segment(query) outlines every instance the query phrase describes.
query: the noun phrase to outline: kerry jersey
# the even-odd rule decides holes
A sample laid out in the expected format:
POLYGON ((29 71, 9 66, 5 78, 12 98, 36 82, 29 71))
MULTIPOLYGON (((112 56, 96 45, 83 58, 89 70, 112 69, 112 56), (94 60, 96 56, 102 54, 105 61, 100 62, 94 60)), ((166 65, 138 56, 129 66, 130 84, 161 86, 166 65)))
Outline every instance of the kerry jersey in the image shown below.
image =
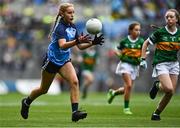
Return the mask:
POLYGON ((85 70, 93 71, 95 66, 98 55, 96 51, 97 50, 92 49, 94 50, 89 50, 85 51, 82 55, 83 59, 82 68, 85 70))
POLYGON ((151 35, 149 38, 149 42, 156 45, 155 54, 153 60, 153 65, 163 62, 177 61, 177 53, 179 49, 180 51, 180 30, 178 29, 173 33, 169 32, 167 28, 168 27, 165 27, 161 28, 157 30, 153 33, 151 35))
POLYGON ((62 19, 61 19, 59 23, 56 25, 54 30, 52 34, 52 37, 51 42, 48 48, 48 59, 55 64, 59 66, 61 66, 68 61, 69 61, 71 54, 71 50, 70 48, 64 49, 63 49, 59 46, 58 41, 60 39, 64 39, 67 41, 65 42, 71 41, 77 38, 78 38, 77 30, 75 26, 76 25, 70 24, 65 23, 62 19))
POLYGON ((120 42, 120 45, 119 50, 121 50, 121 54, 120 59, 121 61, 129 63, 133 65, 139 65, 140 63, 141 52, 142 46, 144 42, 144 39, 140 37, 139 37, 135 40, 131 40, 129 36, 125 38, 120 42))

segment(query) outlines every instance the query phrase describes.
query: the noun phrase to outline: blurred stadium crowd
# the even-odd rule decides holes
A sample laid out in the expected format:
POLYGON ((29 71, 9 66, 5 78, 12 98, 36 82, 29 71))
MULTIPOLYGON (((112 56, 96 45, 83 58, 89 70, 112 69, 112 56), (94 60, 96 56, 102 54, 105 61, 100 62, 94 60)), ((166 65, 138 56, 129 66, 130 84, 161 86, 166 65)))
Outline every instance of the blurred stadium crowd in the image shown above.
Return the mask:
MULTIPOLYGON (((150 26, 150 24, 155 24, 159 26, 163 26, 163 15, 166 10, 170 8, 175 8, 180 12, 180 0, 70 0, 4 0, 0 0, 0 70, 0 80, 13 80, 17 79, 40 78, 40 70, 42 58, 46 50, 49 43, 48 36, 50 29, 54 22, 56 15, 58 11, 59 4, 62 2, 72 2, 75 6, 75 23, 80 31, 84 31, 85 23, 89 18, 93 17, 97 17, 102 20, 103 26, 103 32, 105 36, 106 40, 105 46, 97 47, 100 55, 95 75, 97 76, 96 84, 98 85, 93 88, 100 91, 104 90, 110 86, 117 86, 122 81, 114 73, 116 65, 118 62, 118 58, 112 54, 111 49, 115 48, 121 38, 127 35, 127 28, 130 22, 135 21, 139 21, 142 25, 142 31, 141 35, 145 38, 154 30, 150 26)), ((145 91, 148 89, 145 84, 151 85, 152 81, 151 75, 152 71, 151 61, 153 52, 151 53, 148 59, 150 68, 146 72, 142 72, 141 76, 137 82, 140 86, 141 90, 145 91)), ((76 54, 74 55, 73 60, 77 62, 76 54)))

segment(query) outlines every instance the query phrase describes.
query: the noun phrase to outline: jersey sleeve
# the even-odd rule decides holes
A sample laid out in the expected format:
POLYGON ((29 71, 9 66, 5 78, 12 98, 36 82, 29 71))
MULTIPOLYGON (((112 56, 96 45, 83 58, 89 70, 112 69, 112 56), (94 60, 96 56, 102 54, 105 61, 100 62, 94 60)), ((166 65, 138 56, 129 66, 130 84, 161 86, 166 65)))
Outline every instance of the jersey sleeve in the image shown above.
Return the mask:
POLYGON ((144 39, 141 37, 140 38, 140 42, 142 46, 144 42, 144 39))
POLYGON ((158 35, 160 35, 158 33, 160 32, 156 31, 152 33, 148 39, 151 44, 155 44, 156 43, 158 39, 158 35))
POLYGON ((122 50, 124 47, 123 43, 124 45, 124 41, 120 41, 119 45, 117 47, 118 50, 122 50))
POLYGON ((60 26, 57 26, 55 29, 54 33, 58 39, 62 39, 65 38, 66 34, 65 33, 64 27, 60 26))

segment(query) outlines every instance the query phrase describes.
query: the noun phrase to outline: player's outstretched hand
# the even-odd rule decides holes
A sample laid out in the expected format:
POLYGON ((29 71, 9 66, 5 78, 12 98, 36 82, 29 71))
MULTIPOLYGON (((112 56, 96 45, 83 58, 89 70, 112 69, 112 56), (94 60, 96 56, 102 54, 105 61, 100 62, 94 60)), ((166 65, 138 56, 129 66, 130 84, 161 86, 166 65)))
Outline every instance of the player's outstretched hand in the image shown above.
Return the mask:
POLYGON ((95 35, 94 40, 92 42, 93 45, 102 45, 104 42, 104 38, 102 33, 100 36, 95 35))
POLYGON ((88 43, 92 40, 90 35, 89 34, 83 35, 83 33, 81 33, 81 34, 78 38, 78 42, 79 44, 84 43, 88 43))

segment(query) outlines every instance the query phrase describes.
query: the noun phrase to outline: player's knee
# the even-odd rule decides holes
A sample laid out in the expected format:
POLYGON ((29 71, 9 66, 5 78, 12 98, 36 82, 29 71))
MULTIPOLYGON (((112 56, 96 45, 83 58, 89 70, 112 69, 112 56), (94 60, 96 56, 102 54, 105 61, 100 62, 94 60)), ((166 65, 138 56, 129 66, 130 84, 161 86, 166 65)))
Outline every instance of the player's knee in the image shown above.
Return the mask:
POLYGON ((125 84, 126 88, 126 89, 131 90, 132 86, 132 83, 130 82, 128 82, 125 84))
POLYGON ((89 87, 93 82, 94 81, 90 80, 87 82, 88 84, 89 87))
POLYGON ((171 87, 169 87, 165 89, 165 93, 169 95, 173 95, 174 93, 174 89, 171 87))
POLYGON ((79 83, 78 79, 75 79, 71 81, 71 85, 73 85, 73 87, 77 87, 79 84, 79 83))
POLYGON ((126 90, 129 91, 133 88, 132 87, 131 85, 126 85, 126 90))

